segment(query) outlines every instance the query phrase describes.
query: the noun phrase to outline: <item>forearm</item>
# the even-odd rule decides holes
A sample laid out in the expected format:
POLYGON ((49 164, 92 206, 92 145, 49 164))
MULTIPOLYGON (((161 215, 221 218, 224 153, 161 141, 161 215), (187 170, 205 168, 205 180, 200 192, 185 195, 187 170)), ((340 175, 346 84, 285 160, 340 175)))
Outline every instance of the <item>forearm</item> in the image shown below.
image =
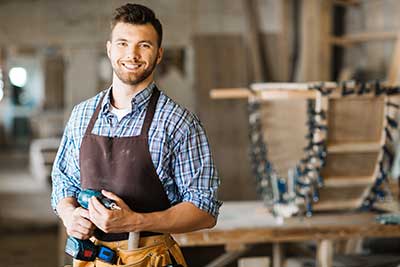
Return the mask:
POLYGON ((137 231, 149 231, 165 233, 178 233, 189 232, 206 228, 212 228, 216 223, 216 219, 208 213, 198 208, 190 202, 182 202, 164 211, 138 214, 133 216, 137 216, 133 228, 137 231))

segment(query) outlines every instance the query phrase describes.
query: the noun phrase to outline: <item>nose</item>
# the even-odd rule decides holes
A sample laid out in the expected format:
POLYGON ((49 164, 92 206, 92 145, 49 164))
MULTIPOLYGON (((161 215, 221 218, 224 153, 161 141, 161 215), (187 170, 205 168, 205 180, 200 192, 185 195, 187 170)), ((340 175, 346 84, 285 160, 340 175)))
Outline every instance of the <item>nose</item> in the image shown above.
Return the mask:
POLYGON ((128 58, 136 60, 140 59, 141 56, 140 55, 139 49, 135 46, 133 47, 132 48, 128 50, 128 58))

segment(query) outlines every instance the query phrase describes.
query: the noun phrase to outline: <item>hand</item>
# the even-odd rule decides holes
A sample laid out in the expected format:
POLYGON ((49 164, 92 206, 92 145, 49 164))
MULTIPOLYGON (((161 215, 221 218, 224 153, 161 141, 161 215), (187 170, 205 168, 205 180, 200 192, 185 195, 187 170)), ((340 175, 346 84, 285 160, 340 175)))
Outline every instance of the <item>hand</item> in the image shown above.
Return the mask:
POLYGON ((81 207, 76 207, 65 213, 66 214, 63 218, 63 222, 66 228, 67 235, 80 239, 84 239, 82 240, 88 239, 92 236, 95 229, 95 225, 90 221, 89 216, 89 211, 81 207))
POLYGON ((92 222, 101 230, 106 233, 117 233, 134 231, 134 226, 135 220, 138 216, 138 213, 132 211, 126 203, 120 198, 116 195, 108 191, 102 190, 102 194, 106 197, 113 200, 121 209, 119 210, 111 210, 104 207, 96 197, 92 197, 89 201, 89 217, 92 222))

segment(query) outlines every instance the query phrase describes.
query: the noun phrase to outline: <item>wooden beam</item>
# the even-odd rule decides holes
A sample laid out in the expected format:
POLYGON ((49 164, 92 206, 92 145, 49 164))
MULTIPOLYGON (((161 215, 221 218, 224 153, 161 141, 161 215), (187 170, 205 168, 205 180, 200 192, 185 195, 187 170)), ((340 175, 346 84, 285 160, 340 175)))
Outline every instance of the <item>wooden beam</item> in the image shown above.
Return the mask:
POLYGON ((333 144, 329 144, 327 148, 329 153, 347 153, 368 152, 376 152, 380 151, 382 146, 381 142, 359 142, 355 143, 345 143, 333 144))
POLYGON ((247 23, 247 31, 245 32, 245 36, 247 40, 251 61, 250 61, 252 68, 253 76, 253 80, 258 82, 265 81, 265 67, 263 63, 263 56, 261 48, 260 30, 260 26, 257 4, 257 0, 243 0, 242 3, 244 10, 247 23))
POLYGON ((347 7, 352 6, 360 6, 361 3, 360 0, 334 0, 333 3, 335 5, 347 7))
POLYGON ((213 99, 246 99, 252 95, 251 91, 247 88, 224 88, 222 89, 212 89, 210 92, 210 97, 213 99))
POLYGON ((330 37, 330 43, 334 45, 341 46, 349 46, 365 42, 376 41, 378 41, 393 40, 397 38, 399 34, 398 32, 365 32, 363 33, 359 33, 349 34, 337 37, 333 36, 330 37))
POLYGON ((331 36, 332 6, 331 1, 311 0, 306 1, 301 1, 301 6, 300 47, 299 62, 297 67, 296 80, 297 81, 330 80, 331 48, 329 45, 329 36, 331 36))
POLYGON ((387 80, 390 85, 394 85, 399 82, 400 70, 400 33, 398 33, 397 38, 397 40, 395 44, 393 55, 391 64, 388 71, 388 75, 387 80))

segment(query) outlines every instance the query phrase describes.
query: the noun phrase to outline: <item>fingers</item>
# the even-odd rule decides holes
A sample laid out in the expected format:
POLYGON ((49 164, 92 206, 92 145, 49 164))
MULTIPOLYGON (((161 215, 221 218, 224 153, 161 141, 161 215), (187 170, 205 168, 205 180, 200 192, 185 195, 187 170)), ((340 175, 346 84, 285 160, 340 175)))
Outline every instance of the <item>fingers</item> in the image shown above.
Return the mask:
POLYGON ((71 217, 70 218, 68 225, 66 225, 67 234, 80 239, 87 239, 91 237, 95 228, 95 226, 89 219, 89 215, 88 211, 82 208, 76 208, 73 212, 71 217))
POLYGON ((111 192, 104 190, 102 190, 101 193, 106 197, 111 199, 115 201, 119 201, 121 199, 118 196, 111 192))
POLYGON ((67 228, 67 234, 71 236, 75 237, 79 239, 86 239, 90 238, 93 234, 94 228, 92 225, 82 225, 78 224, 71 228, 67 228))
POLYGON ((129 208, 122 199, 115 194, 111 192, 104 190, 102 190, 102 194, 106 197, 112 200, 121 208, 129 209, 129 208))
POLYGON ((89 200, 89 213, 90 215, 93 211, 94 212, 98 214, 107 213, 107 211, 110 211, 95 197, 91 197, 89 200))

